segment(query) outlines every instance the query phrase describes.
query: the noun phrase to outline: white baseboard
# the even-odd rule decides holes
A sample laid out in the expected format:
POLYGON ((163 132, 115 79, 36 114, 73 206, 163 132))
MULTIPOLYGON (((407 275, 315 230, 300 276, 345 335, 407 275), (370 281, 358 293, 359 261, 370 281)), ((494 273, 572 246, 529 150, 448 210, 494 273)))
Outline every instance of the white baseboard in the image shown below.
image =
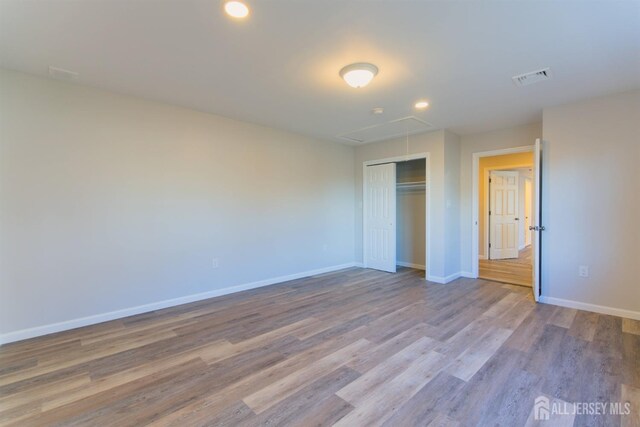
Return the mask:
POLYGON ((479 253, 478 258, 481 260, 485 260, 487 259, 486 255, 480 254, 479 253))
POLYGON ((302 278, 339 270, 356 266, 355 262, 327 267, 253 282, 210 291, 147 304, 70 320, 11 332, 0 335, 0 345, 8 343, 64 331, 148 312, 206 299, 252 289, 302 278))
POLYGON ((476 279, 477 277, 477 276, 470 272, 463 271, 461 272, 460 273, 460 277, 476 279))
POLYGON ((598 305, 576 301, 557 298, 544 296, 540 296, 540 302, 548 304, 577 309, 604 314, 639 320, 640 320, 640 312, 630 310, 598 305))
POLYGON ((397 261, 396 264, 400 266, 417 269, 422 270, 426 270, 426 268, 424 265, 416 264, 405 262, 397 261))
POLYGON ((433 282, 441 284, 446 284, 463 276, 461 272, 458 272, 447 276, 437 276, 429 275, 427 276, 427 280, 433 282))

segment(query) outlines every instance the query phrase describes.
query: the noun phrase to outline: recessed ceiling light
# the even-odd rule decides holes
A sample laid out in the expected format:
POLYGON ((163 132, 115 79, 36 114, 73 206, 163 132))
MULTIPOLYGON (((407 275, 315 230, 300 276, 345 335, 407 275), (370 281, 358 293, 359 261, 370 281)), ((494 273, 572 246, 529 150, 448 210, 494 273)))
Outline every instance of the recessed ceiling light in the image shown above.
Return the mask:
POLYGON ((349 86, 356 88, 360 88, 368 85, 378 72, 378 69, 375 65, 367 63, 355 63, 346 66, 340 70, 340 75, 349 86))
POLYGON ((229 15, 234 18, 243 18, 247 17, 249 13, 249 9, 247 5, 240 1, 234 0, 226 1, 224 5, 225 12, 229 15))
POLYGON ((414 105, 416 109, 426 109, 429 105, 430 104, 426 101, 422 100, 418 101, 414 105))
POLYGON ((371 110, 372 114, 376 114, 377 115, 382 114, 384 113, 384 109, 381 107, 376 107, 371 110))

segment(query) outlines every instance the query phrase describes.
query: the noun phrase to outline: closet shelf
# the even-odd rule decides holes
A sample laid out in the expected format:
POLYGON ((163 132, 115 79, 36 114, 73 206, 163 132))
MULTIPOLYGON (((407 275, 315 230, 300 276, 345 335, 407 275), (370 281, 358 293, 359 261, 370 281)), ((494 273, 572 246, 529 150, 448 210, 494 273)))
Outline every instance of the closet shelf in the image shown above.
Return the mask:
POLYGON ((416 181, 414 182, 398 182, 396 185, 397 189, 402 190, 408 190, 413 189, 411 190, 420 189, 425 189, 426 187, 426 182, 424 181, 416 181))

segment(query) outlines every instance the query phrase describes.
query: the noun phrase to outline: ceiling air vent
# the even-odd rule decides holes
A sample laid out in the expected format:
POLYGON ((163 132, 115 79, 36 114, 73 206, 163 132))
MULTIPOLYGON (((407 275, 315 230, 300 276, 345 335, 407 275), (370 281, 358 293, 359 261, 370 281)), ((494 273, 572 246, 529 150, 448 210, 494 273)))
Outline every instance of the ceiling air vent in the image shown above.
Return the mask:
POLYGON ((527 73, 511 77, 516 86, 525 86, 533 84, 542 81, 549 80, 552 76, 550 68, 547 68, 527 73))

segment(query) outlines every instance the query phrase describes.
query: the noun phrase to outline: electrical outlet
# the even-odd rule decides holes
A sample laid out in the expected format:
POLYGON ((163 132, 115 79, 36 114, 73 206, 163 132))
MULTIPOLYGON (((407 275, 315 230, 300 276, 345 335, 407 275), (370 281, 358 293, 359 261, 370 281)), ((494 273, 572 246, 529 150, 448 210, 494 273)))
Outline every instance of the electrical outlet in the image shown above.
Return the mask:
POLYGON ((212 261, 212 268, 216 269, 217 268, 219 267, 219 259, 217 258, 213 258, 212 261))
POLYGON ((579 268, 579 276, 582 277, 589 277, 589 267, 586 265, 580 265, 579 268))

